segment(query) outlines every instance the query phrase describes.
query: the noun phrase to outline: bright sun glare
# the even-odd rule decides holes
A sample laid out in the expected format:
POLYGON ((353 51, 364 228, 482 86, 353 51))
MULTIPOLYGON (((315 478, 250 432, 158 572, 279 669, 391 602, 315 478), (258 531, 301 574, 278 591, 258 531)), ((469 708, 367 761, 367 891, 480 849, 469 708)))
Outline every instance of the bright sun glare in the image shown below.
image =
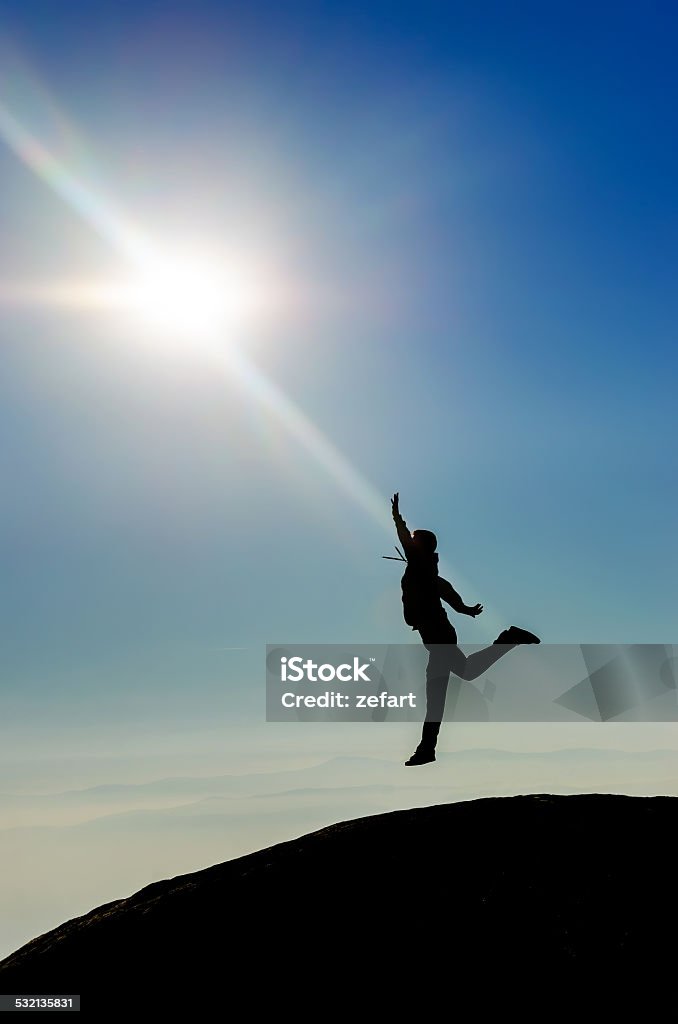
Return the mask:
POLYGON ((193 348, 192 342, 201 340, 212 344, 230 340, 267 328, 272 322, 281 323, 290 307, 289 289, 271 264, 258 257, 234 256, 228 252, 207 256, 207 250, 195 253, 188 249, 151 248, 145 245, 134 254, 126 270, 108 279, 77 279, 28 284, 24 282, 0 282, 0 304, 35 303, 117 314, 123 318, 123 331, 137 341, 141 330, 149 343, 179 351, 193 348))
POLYGON ((254 275, 192 255, 178 258, 161 258, 144 261, 144 266, 119 290, 120 305, 139 322, 150 328, 174 335, 210 334, 227 328, 244 327, 261 304, 261 284, 254 275))

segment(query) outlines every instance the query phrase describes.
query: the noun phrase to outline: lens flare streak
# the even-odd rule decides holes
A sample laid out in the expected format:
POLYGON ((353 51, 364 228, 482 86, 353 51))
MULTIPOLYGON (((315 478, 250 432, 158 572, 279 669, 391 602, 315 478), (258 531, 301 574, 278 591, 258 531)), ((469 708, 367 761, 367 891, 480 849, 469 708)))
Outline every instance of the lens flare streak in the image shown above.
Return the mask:
MULTIPOLYGON (((137 286, 108 286, 104 284, 67 285, 32 289, 22 286, 4 289, 5 299, 19 301, 21 297, 70 305, 111 306, 136 303, 152 317, 154 309, 162 308, 162 297, 167 294, 168 280, 156 274, 156 268, 163 266, 162 255, 146 236, 129 222, 111 203, 89 188, 4 105, 0 102, 0 136, 20 160, 123 256, 132 272, 137 274, 137 286)), ((204 343, 204 353, 220 353, 222 373, 227 371, 237 379, 255 401, 273 415, 287 433, 294 438, 332 480, 374 522, 391 535, 393 526, 383 495, 369 482, 295 403, 232 344, 225 350, 206 329, 212 319, 214 291, 204 294, 204 284, 200 284, 197 306, 210 314, 203 322, 191 323, 187 310, 182 310, 185 329, 194 328, 204 343)), ((485 620, 496 617, 489 615, 486 604, 485 620)))

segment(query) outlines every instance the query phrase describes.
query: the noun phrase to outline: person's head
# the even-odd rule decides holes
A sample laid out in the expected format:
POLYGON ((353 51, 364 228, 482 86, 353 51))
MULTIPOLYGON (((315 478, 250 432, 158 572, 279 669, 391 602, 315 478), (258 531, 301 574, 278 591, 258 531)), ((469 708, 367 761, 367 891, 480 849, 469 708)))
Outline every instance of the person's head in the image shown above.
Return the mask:
POLYGON ((412 534, 412 538, 413 542, 422 553, 431 554, 435 552, 437 545, 437 540, 436 536, 433 532, 426 530, 415 530, 412 534))

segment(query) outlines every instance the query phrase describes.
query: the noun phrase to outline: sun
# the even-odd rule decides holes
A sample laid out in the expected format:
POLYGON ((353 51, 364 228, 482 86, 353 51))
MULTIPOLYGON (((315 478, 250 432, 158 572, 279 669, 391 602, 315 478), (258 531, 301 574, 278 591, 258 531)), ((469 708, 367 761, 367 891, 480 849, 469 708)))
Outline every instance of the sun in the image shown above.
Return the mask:
POLYGON ((139 324, 168 336, 188 338, 197 335, 211 335, 229 329, 245 327, 262 301, 262 281, 243 267, 189 253, 181 253, 146 258, 119 290, 119 304, 139 324))
POLYGON ((274 260, 240 249, 191 249, 185 245, 163 246, 145 244, 137 247, 128 261, 110 276, 66 278, 41 282, 0 282, 0 304, 26 304, 61 307, 85 313, 96 313, 113 318, 127 338, 150 345, 157 350, 185 355, 200 349, 208 349, 264 336, 271 330, 291 321, 295 311, 295 290, 274 260))
POLYGON ((133 280, 128 287, 127 302, 130 311, 149 326, 176 331, 204 330, 218 327, 226 306, 226 298, 218 277, 213 268, 192 263, 172 262, 167 264, 159 264, 140 274, 137 280, 133 280))

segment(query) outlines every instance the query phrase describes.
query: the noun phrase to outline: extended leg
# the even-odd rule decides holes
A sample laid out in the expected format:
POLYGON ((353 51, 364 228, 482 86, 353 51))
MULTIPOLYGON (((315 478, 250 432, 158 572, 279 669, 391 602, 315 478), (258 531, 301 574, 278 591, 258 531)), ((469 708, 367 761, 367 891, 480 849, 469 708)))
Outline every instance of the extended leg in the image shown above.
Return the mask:
POLYGON ((540 642, 536 635, 518 627, 512 626, 502 631, 491 646, 467 656, 455 645, 435 645, 441 647, 441 659, 448 659, 451 671, 465 681, 471 681, 482 675, 497 661, 516 646, 520 644, 531 644, 540 642))
POLYGON ((516 646, 515 644, 500 644, 496 643, 480 651, 464 657, 464 663, 461 667, 461 673, 453 669, 464 681, 471 681, 482 675, 497 661, 516 646))
POLYGON ((412 756, 405 764, 409 766, 428 763, 435 760, 435 750, 441 723, 443 718, 450 671, 466 682, 478 678, 502 657, 520 643, 540 643, 536 635, 513 626, 502 632, 491 646, 466 657, 456 644, 425 644, 429 652, 426 676, 427 707, 421 742, 412 756))

